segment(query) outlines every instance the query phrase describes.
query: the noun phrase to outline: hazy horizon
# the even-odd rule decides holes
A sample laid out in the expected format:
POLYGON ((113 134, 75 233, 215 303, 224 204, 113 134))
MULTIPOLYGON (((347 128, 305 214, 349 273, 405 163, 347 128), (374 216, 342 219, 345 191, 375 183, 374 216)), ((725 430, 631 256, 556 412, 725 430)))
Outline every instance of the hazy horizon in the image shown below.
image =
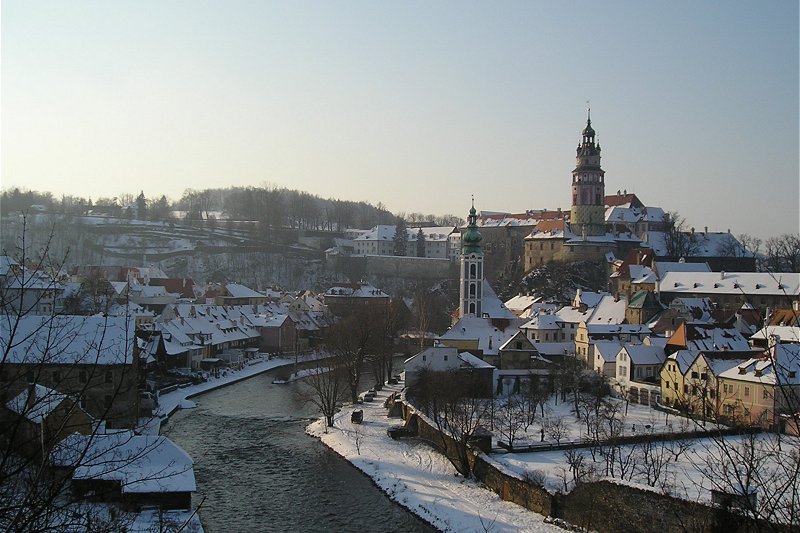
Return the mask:
POLYGON ((620 190, 636 193, 645 204, 680 212, 691 226, 768 237, 800 230, 800 135, 798 131, 798 5, 796 1, 753 2, 506 2, 492 5, 473 2, 196 2, 29 2, 10 0, 1 4, 2 128, 0 186, 96 198, 127 193, 180 198, 184 190, 269 184, 332 198, 385 204, 390 211, 466 215, 472 194, 479 210, 518 212, 528 209, 568 208, 575 150, 591 99, 592 121, 602 146, 607 195, 620 190))

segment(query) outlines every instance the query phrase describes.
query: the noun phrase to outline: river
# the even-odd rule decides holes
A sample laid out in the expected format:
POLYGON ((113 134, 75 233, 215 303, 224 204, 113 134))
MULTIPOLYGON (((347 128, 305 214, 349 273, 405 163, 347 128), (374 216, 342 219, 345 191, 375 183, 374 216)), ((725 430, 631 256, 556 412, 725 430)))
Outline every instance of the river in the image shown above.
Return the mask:
POLYGON ((395 504, 361 472, 313 438, 304 434, 304 428, 316 415, 312 406, 304 406, 297 393, 307 386, 300 381, 284 385, 271 384, 276 374, 272 371, 194 398, 198 408, 176 412, 162 428, 162 434, 169 436, 193 457, 197 484, 194 505, 202 504, 199 513, 207 533, 295 531, 433 532, 437 531, 411 513, 395 504))

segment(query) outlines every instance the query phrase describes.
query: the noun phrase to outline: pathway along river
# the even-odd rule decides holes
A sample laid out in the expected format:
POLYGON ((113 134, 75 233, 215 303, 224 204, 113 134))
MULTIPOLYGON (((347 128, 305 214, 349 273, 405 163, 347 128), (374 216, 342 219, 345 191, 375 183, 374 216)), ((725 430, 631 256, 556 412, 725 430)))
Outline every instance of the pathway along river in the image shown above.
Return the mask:
POLYGON ((205 496, 199 515, 207 533, 240 532, 351 532, 432 532, 436 531, 414 515, 394 503, 361 472, 313 438, 304 434, 304 427, 316 416, 312 407, 303 405, 296 392, 307 387, 302 381, 283 385, 271 384, 276 374, 274 370, 194 398, 197 409, 177 411, 161 430, 187 451, 194 459, 197 484, 196 505, 205 496))

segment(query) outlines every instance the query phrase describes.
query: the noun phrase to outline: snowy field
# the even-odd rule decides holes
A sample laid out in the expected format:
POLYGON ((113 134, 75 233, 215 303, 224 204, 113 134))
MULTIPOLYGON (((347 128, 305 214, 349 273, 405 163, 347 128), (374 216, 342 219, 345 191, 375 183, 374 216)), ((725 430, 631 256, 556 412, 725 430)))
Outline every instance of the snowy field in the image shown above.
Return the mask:
MULTIPOLYGON (((564 402, 555 394, 550 396, 544 407, 544 416, 542 416, 541 408, 537 408, 535 416, 529 425, 522 424, 515 433, 514 447, 530 445, 565 443, 585 439, 588 430, 575 415, 574 405, 569 394, 564 402), (555 432, 549 429, 557 422, 562 426, 557 439, 553 436, 555 432)), ((607 396, 604 400, 617 409, 614 415, 620 426, 619 436, 633 436, 648 433, 660 434, 693 431, 702 429, 689 419, 656 410, 649 406, 630 403, 626 406, 625 401, 607 396)), ((487 425, 495 437, 495 441, 500 440, 507 442, 508 424, 503 422, 502 404, 507 400, 497 399, 494 416, 487 425)))
POLYGON ((393 499, 442 531, 449 532, 496 532, 563 533, 564 529, 544 523, 544 517, 515 504, 501 500, 497 495, 479 484, 459 476, 449 461, 428 445, 412 439, 392 440, 387 435, 387 428, 402 425, 402 419, 388 419, 382 402, 393 392, 398 391, 403 387, 390 385, 378 392, 375 401, 357 406, 364 411, 364 421, 361 425, 349 422, 353 407, 344 408, 335 418, 335 426, 326 432, 324 421, 317 421, 307 427, 308 433, 318 437, 327 445, 369 476, 393 499))

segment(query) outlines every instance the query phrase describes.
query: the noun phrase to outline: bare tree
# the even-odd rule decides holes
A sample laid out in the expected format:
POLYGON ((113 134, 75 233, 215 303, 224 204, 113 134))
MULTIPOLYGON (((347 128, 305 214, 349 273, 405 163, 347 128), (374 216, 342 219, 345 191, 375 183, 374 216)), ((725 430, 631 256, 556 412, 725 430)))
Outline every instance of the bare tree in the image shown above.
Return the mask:
POLYGON ((694 255, 697 251, 699 245, 693 231, 687 232, 685 218, 676 212, 670 212, 665 214, 664 220, 666 229, 664 233, 664 242, 666 249, 666 256, 675 258, 688 257, 694 255))
POLYGON ((775 272, 800 272, 800 234, 785 234, 778 237, 770 237, 765 243, 765 266, 768 271, 775 272))
POLYGON ((317 407, 326 420, 326 427, 332 427, 334 423, 334 417, 346 395, 347 382, 344 367, 335 364, 331 367, 329 362, 319 362, 316 366, 309 369, 304 381, 310 390, 306 391, 300 391, 301 398, 317 407))
POLYGON ((457 471, 465 477, 469 477, 472 472, 469 444, 477 429, 489 421, 492 401, 483 397, 480 393, 485 388, 479 377, 472 374, 455 371, 439 372, 427 370, 420 373, 410 393, 415 405, 419 407, 431 418, 438 430, 439 438, 432 443, 446 455, 457 471))
POLYGON ((363 367, 375 342, 375 337, 381 333, 374 315, 366 309, 356 309, 353 313, 337 321, 326 333, 325 342, 327 347, 335 356, 337 365, 344 369, 346 379, 351 401, 356 402, 358 398, 359 389, 363 367))
POLYGON ((511 396, 502 400, 499 400, 500 404, 494 411, 494 423, 500 434, 506 441, 509 447, 512 448, 519 432, 525 424, 525 416, 522 403, 518 397, 511 396))
POLYGON ((549 438, 555 440, 559 446, 564 438, 569 435, 569 425, 563 417, 559 416, 546 419, 543 425, 545 432, 549 438))
MULTIPOLYGON (((130 452, 127 444, 136 437, 132 431, 115 431, 117 440, 108 450, 114 461, 91 455, 99 440, 107 438, 105 427, 133 430, 138 418, 138 389, 141 377, 134 341, 133 321, 127 318, 70 316, 58 315, 51 300, 60 287, 55 274, 63 268, 64 258, 51 258, 49 244, 32 255, 23 227, 13 256, 3 251, 0 275, 0 455, 0 529, 7 531, 111 531, 124 529, 125 525, 118 511, 102 513, 102 507, 88 504, 72 487, 71 477, 54 471, 55 452, 68 437, 76 444, 70 448, 72 460, 66 464, 73 467, 94 458, 93 478, 101 479, 138 460, 154 449, 155 441, 130 452)), ((94 498, 113 500, 111 486, 100 484, 95 491, 94 498)), ((158 479, 164 472, 153 472, 145 475, 158 479)))

